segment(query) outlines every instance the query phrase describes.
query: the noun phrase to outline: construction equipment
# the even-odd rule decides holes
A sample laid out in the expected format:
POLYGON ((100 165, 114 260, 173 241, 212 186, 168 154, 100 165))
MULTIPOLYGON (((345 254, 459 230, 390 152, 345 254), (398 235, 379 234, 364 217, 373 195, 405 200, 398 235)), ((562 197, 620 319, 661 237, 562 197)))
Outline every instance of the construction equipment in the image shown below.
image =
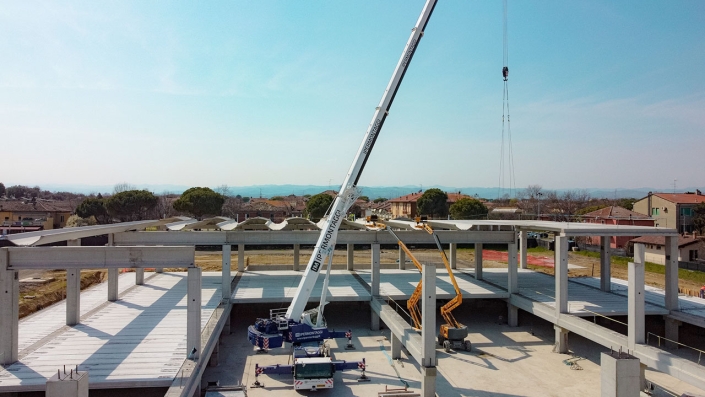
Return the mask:
MULTIPOLYGON (((422 37, 426 26, 436 4, 437 0, 427 0, 406 44, 390 80, 375 111, 359 148, 337 196, 329 209, 313 252, 290 305, 284 313, 270 311, 270 319, 258 319, 256 323, 248 328, 248 340, 262 351, 272 348, 281 347, 286 340, 296 345, 308 341, 319 341, 333 337, 339 337, 341 333, 328 330, 324 318, 328 282, 338 230, 347 212, 360 194, 357 184, 388 114, 398 89, 422 37), (322 267, 327 261, 327 269, 319 306, 306 312, 305 309, 322 267)), ((317 360, 321 358, 301 357, 299 362, 302 366, 309 360, 317 360)), ((350 345, 351 331, 342 334, 347 337, 350 345)))
POLYGON ((471 351, 471 342, 465 339, 468 334, 467 326, 458 322, 451 312, 462 303, 462 293, 458 285, 445 252, 437 235, 427 223, 421 223, 423 229, 433 236, 436 245, 455 291, 456 296, 441 307, 441 314, 446 323, 440 325, 438 340, 439 345, 443 347, 447 353, 452 349, 463 349, 467 351, 471 351))
POLYGON ((356 369, 360 369, 362 373, 358 381, 369 381, 365 374, 366 364, 364 359, 358 362, 348 362, 344 360, 333 360, 330 356, 330 349, 327 344, 323 343, 316 345, 309 342, 301 346, 294 346, 292 352, 292 365, 281 365, 263 366, 255 365, 255 381, 252 387, 257 388, 264 387, 263 383, 259 381, 259 376, 263 374, 270 375, 274 374, 293 375, 295 390, 315 390, 329 388, 333 388, 334 384, 333 376, 335 372, 356 369))

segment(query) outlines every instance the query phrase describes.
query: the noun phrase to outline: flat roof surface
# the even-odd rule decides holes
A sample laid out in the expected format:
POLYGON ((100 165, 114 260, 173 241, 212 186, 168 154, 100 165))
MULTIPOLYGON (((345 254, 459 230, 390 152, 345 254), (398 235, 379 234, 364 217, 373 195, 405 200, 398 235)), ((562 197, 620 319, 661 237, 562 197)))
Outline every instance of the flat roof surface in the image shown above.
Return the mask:
MULTIPOLYGON (((64 366, 89 371, 91 388, 138 387, 169 387, 186 358, 186 273, 165 273, 155 274, 145 279, 144 285, 134 285, 134 274, 121 275, 120 281, 127 286, 117 302, 107 302, 106 282, 88 291, 82 291, 82 307, 86 303, 79 326, 64 326, 65 316, 60 316, 66 306, 60 304, 39 312, 20 323, 20 360, 0 371, 0 392, 44 390, 46 380, 64 366), (44 320, 54 325, 45 327, 40 326, 44 320), (36 332, 31 331, 34 324, 38 326, 36 332)), ((221 299, 222 276, 220 272, 204 272, 202 279, 202 305, 201 328, 205 326, 221 299)))

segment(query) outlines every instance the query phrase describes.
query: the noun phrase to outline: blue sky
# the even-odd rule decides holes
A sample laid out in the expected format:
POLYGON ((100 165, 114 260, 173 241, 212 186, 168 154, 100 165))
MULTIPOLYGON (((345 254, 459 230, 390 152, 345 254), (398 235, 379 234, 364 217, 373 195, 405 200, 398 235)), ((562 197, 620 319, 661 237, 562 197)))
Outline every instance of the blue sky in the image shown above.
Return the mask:
MULTIPOLYGON (((0 148, 3 158, 0 179, 4 184, 169 184, 209 186, 267 184, 338 184, 342 181, 424 2, 419 0, 361 1, 281 1, 146 2, 142 1, 93 2, 7 1, 0 9, 0 148)), ((516 187, 539 184, 547 188, 604 188, 667 187, 705 186, 705 76, 705 1, 509 1, 509 87, 516 187)), ((502 1, 439 1, 359 184, 369 186, 431 185, 492 187, 498 185, 502 105, 502 1)))

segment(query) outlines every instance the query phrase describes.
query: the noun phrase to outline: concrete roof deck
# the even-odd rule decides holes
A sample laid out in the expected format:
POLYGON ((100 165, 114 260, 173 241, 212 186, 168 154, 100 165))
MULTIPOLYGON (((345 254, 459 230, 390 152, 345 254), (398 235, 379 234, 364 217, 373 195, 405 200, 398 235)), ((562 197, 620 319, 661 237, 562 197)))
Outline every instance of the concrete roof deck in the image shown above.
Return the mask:
MULTIPOLYGON (((46 381, 60 368, 67 367, 90 371, 90 388, 157 387, 167 387, 171 385, 186 357, 186 273, 160 273, 147 278, 144 285, 128 285, 117 302, 99 302, 98 296, 105 298, 107 294, 103 284, 94 289, 82 292, 84 307, 80 324, 70 327, 56 322, 62 309, 60 304, 39 312, 20 323, 20 360, 0 371, 0 392, 44 390, 46 381), (44 320, 54 325, 33 330, 33 325, 42 324, 44 320)), ((205 327, 221 300, 222 275, 217 273, 203 273, 202 284, 202 302, 201 329, 205 327)), ((121 275, 121 282, 131 275, 121 275)))

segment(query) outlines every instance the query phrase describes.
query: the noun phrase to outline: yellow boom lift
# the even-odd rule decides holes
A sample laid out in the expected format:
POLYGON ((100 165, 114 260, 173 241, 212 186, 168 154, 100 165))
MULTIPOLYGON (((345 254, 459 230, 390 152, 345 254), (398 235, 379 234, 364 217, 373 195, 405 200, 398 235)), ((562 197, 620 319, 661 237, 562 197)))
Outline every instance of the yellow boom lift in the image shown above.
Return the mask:
MULTIPOLYGON (((465 339, 468 334, 467 326, 460 323, 456 320, 452 313, 454 309, 461 305, 462 301, 462 293, 458 286, 447 257, 439 239, 437 235, 429 225, 417 218, 417 227, 421 228, 432 235, 454 288, 456 294, 455 297, 442 306, 440 310, 445 322, 440 327, 438 337, 438 344, 443 347, 447 353, 452 349, 463 349, 467 351, 471 351, 471 342, 465 339)), ((410 298, 407 302, 407 308, 412 319, 414 328, 420 331, 421 327, 421 312, 418 305, 422 292, 422 280, 420 280, 410 298)), ((422 272, 422 266, 408 248, 390 228, 386 227, 387 231, 394 236, 398 244, 402 249, 411 259, 413 263, 420 272, 422 272)), ((376 221, 376 216, 372 216, 370 220, 376 221)))

